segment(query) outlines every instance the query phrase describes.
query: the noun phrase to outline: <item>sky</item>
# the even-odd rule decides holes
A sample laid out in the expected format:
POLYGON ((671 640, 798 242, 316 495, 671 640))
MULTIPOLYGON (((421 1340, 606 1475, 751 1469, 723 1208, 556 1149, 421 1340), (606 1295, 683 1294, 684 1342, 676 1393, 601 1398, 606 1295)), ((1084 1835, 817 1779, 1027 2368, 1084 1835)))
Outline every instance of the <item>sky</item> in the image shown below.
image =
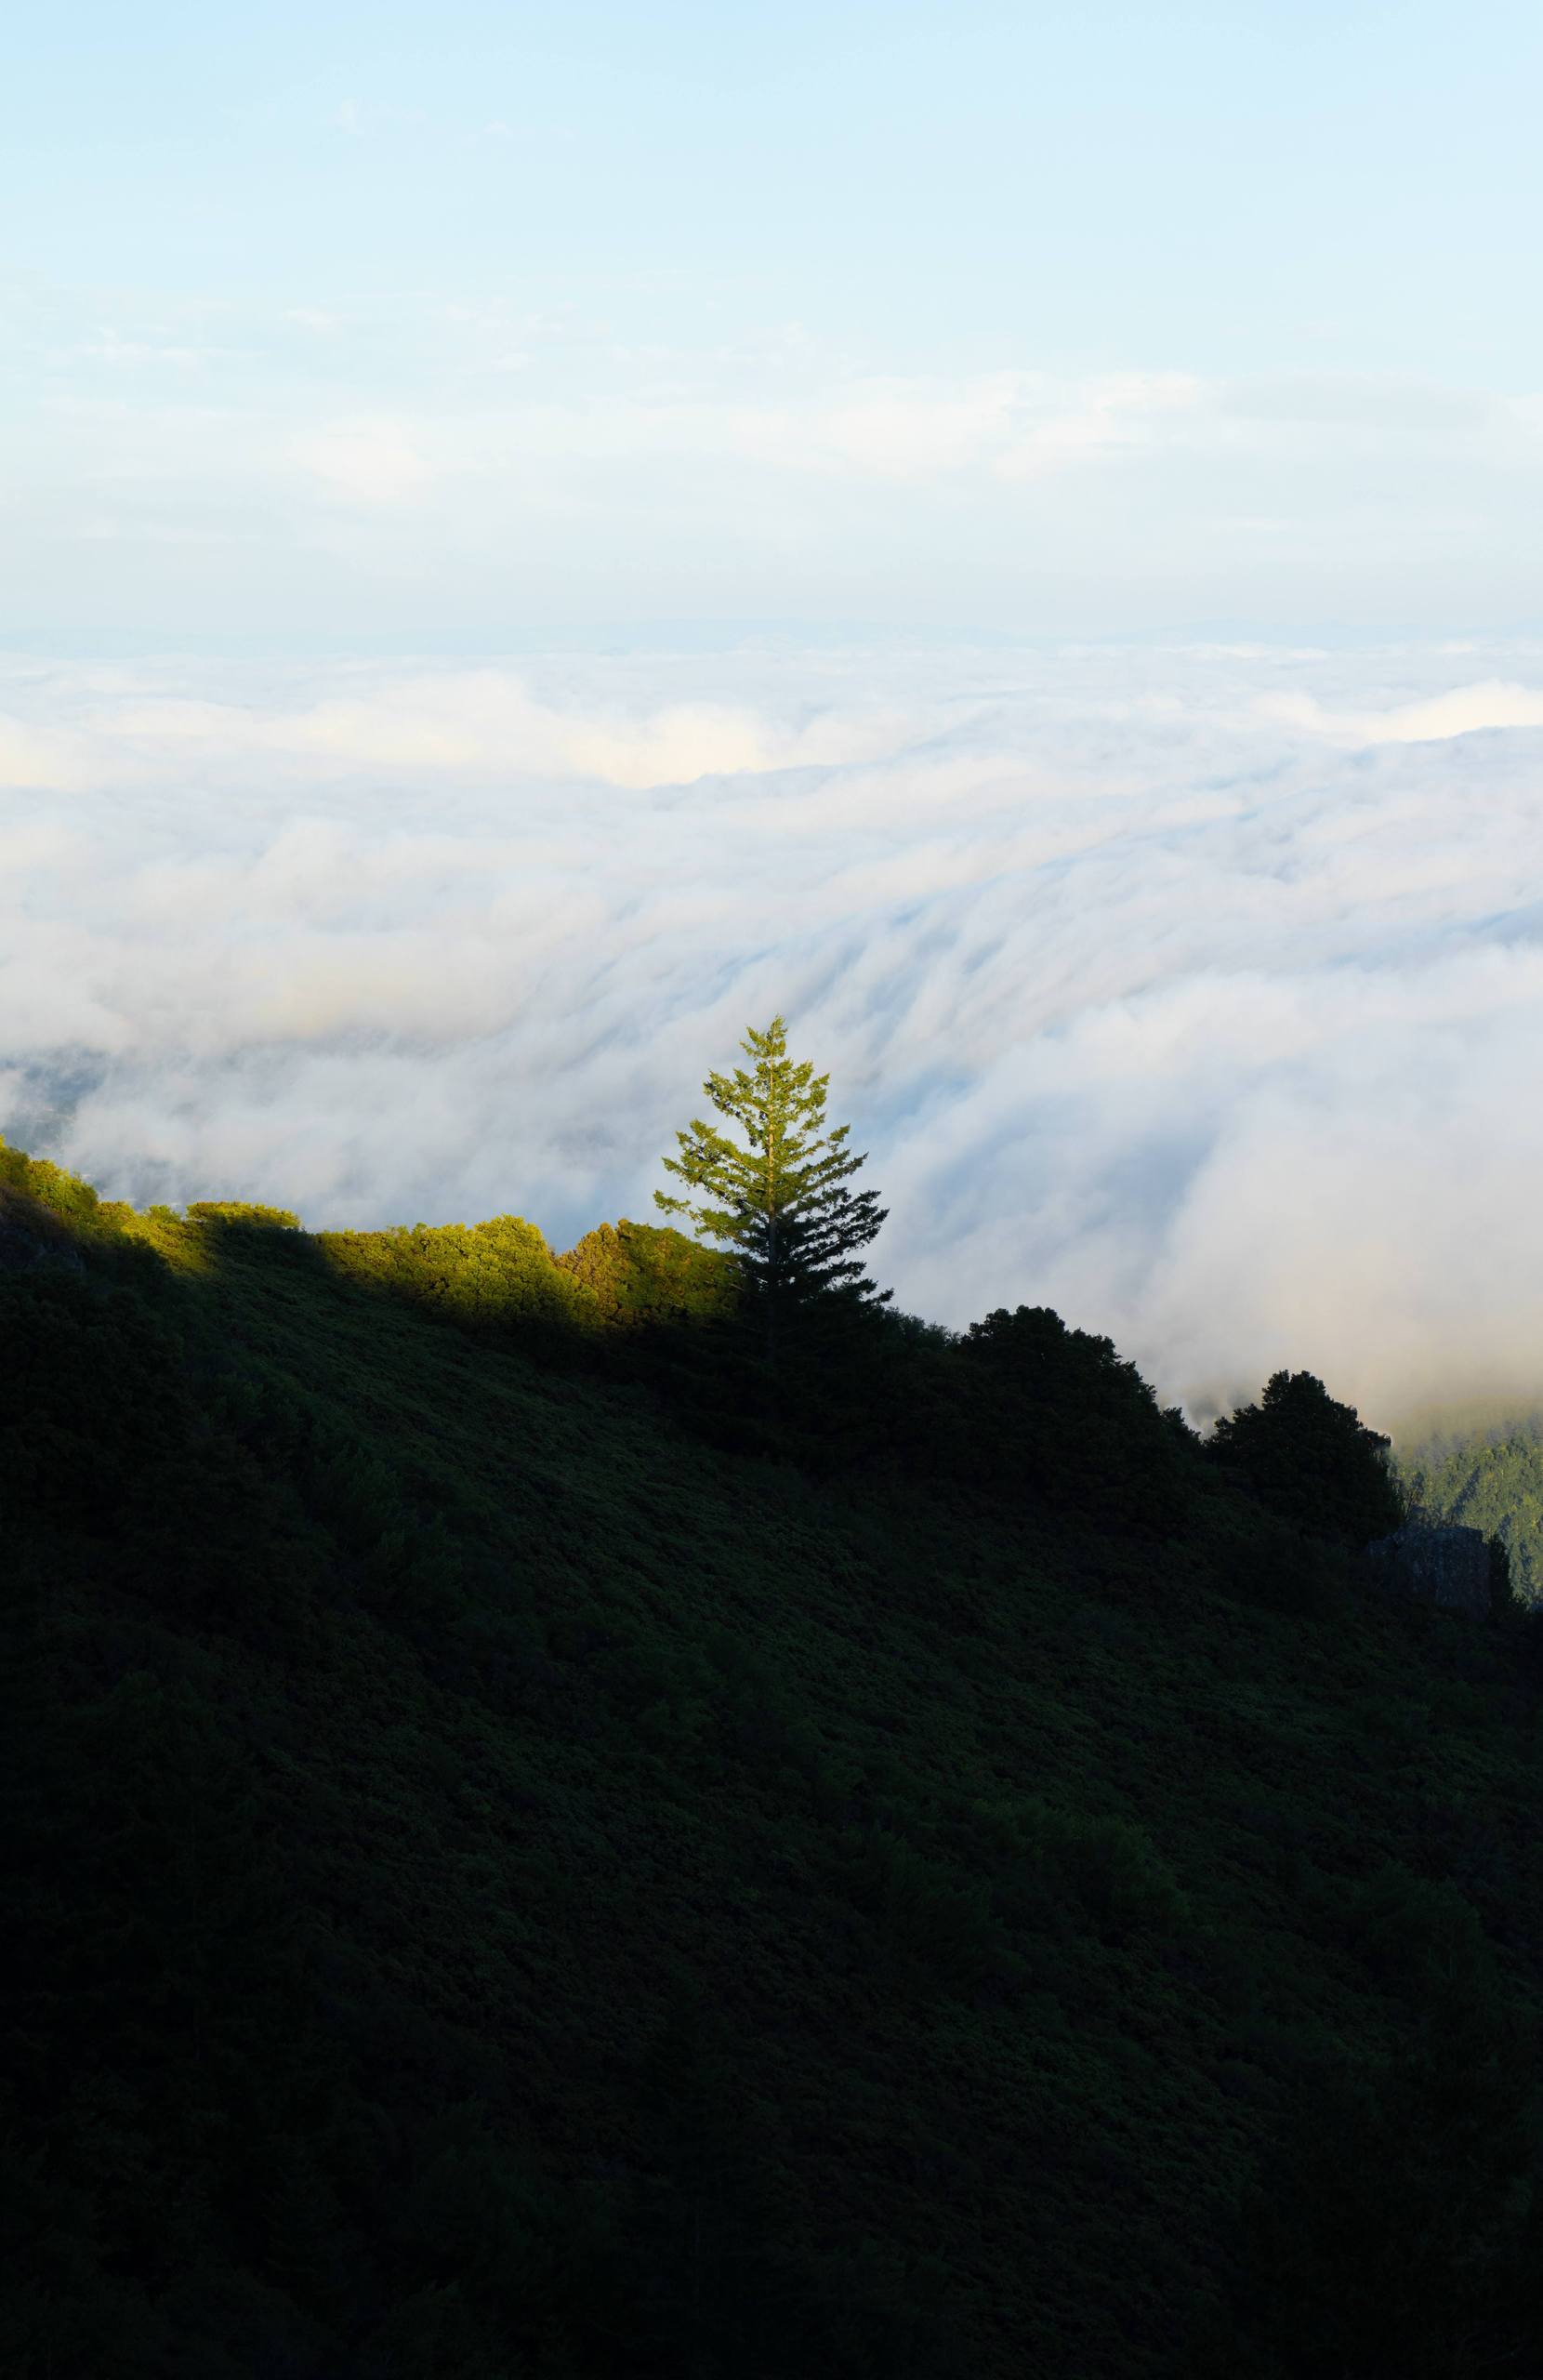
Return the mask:
POLYGON ((85 4, 8 27, 0 147, 0 1130, 135 1199, 247 1197, 298 1208, 312 1226, 526 1213, 560 1247, 602 1217, 649 1214, 661 1156, 745 1027, 781 1010, 855 1130, 891 1213, 875 1259, 904 1307, 953 1324, 1022 1300, 1104 1332, 1199 1417, 1301 1366, 1378 1418, 1470 1396, 1543 1409, 1543 1246, 1535 1230, 1543 943, 1543 312, 1536 305, 1543 16, 1523 6, 822 0, 822 6, 270 6, 263 12, 85 4))
POLYGON ((1536 134, 1543 20, 1530 5, 1164 0, 1034 7, 1022 0, 796 0, 773 11, 700 5, 273 5, 261 11, 86 4, 18 18, 0 100, 0 532, 7 560, 1 636, 58 650, 257 647, 475 651, 707 620, 1000 635, 1496 630, 1543 619, 1543 318, 1533 300, 1540 225, 1536 134))

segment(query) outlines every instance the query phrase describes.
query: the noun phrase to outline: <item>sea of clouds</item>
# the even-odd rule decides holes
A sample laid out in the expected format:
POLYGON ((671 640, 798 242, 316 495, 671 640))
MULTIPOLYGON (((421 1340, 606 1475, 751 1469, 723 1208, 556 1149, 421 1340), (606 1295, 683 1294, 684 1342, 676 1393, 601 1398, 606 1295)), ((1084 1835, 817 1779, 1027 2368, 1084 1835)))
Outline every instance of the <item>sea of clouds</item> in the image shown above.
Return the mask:
POLYGON ((1543 1402, 1543 646, 862 648, 765 641, 721 652, 540 654, 504 664, 0 663, 0 1130, 135 1201, 233 1196, 295 1205, 312 1226, 528 1214, 561 1248, 602 1217, 650 1216, 660 1156, 747 1025, 784 1011, 796 1051, 820 1062, 891 1212, 875 1258, 903 1307, 959 1326, 996 1303, 1046 1302, 1115 1342, 1198 1415, 1303 1365, 1380 1421, 1465 1397, 1543 1402))

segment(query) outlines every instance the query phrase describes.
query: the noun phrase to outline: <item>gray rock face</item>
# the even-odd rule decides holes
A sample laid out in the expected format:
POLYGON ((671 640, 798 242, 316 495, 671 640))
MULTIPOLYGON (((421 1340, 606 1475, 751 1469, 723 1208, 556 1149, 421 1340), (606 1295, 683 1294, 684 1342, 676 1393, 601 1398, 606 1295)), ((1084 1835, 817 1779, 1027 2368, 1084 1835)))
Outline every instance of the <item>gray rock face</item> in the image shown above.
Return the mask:
POLYGON ((1492 1611, 1492 1569, 1488 1540, 1482 1531, 1459 1526, 1431 1526, 1411 1521, 1392 1534, 1367 1546, 1366 1556, 1380 1582, 1391 1590, 1445 1609, 1486 1620, 1492 1611))

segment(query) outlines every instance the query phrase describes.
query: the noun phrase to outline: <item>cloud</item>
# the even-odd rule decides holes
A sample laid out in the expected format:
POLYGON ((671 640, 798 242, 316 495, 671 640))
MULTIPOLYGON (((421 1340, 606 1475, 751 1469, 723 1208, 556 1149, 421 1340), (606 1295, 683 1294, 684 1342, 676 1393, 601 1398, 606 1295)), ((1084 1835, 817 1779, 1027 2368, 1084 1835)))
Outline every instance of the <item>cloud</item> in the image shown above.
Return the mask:
MULTIPOLYGON (((685 784, 703 777, 852 761, 883 751, 902 730, 897 710, 862 704, 798 720, 772 720, 747 707, 700 700, 629 708, 616 701, 576 714, 535 698, 519 677, 502 669, 439 669, 331 693, 318 700, 255 706, 174 693, 146 693, 137 699, 101 706, 94 716, 94 750, 99 769, 152 780, 171 754, 182 769, 196 764, 207 779, 250 774, 255 760, 300 783, 382 772, 508 781, 510 777, 593 778, 626 787, 685 784)), ((25 737, 16 729, 19 768, 29 752, 64 754, 67 741, 25 737)), ((0 774, 6 769, 6 744, 0 739, 0 774)))
POLYGON ((960 1324, 996 1302, 1045 1302, 1115 1342, 1196 1412, 1255 1390, 1273 1368, 1307 1365, 1381 1421, 1444 1397, 1543 1394, 1543 1262, 1534 1224, 1543 1121, 1532 1087, 1543 1015, 1543 785, 1536 762, 1543 652, 1523 647, 1342 652, 1261 648, 766 648, 711 654, 565 654, 510 668, 0 664, 0 1002, 7 1019, 0 1126, 135 1197, 244 1195, 297 1206, 313 1223, 469 1217, 516 1208, 564 1243, 602 1215, 647 1214, 660 1152, 749 1022, 782 1007, 856 1127, 891 1214, 878 1256, 903 1305, 960 1324))
POLYGON ((1124 373, 1067 384, 1035 373, 1002 371, 950 385, 902 380, 867 380, 792 406, 743 408, 728 417, 731 442, 746 457, 788 469, 911 481, 976 469, 1006 481, 1028 481, 1150 446, 1167 433, 1178 416, 1196 411, 1206 398, 1203 384, 1184 375, 1124 373))
POLYGON ((45 726, 33 726, 0 712, 0 792, 13 790, 62 791, 89 782, 95 755, 88 741, 45 726))
POLYGON ((293 439, 288 449, 289 461, 333 496, 365 507, 396 506, 419 496, 437 474, 406 428, 391 420, 345 421, 293 439))
POLYGON ((1001 375, 953 389, 930 389, 903 381, 859 383, 847 391, 795 405, 744 407, 724 423, 730 443, 746 457, 783 469, 907 480, 966 469, 985 460, 1009 439, 1018 403, 1018 376, 1001 375))
POLYGON ((74 352, 85 360, 124 369, 165 366, 186 369, 205 365, 219 359, 219 350, 183 345, 161 343, 146 339, 125 339, 112 326, 103 326, 93 338, 82 342, 74 352))
POLYGON ((1029 426, 995 465, 1001 477, 1012 480, 1034 479, 1075 464, 1096 461, 1154 446, 1186 417, 1201 410, 1207 395, 1203 383, 1191 376, 1179 374, 1123 373, 1094 381, 1044 418, 1029 426))
MULTIPOLYGON (((486 622, 692 617, 931 620, 1065 635, 1165 631, 1195 618, 1364 620, 1531 617, 1533 553, 1543 519, 1543 415, 1527 396, 1429 387, 1399 377, 1289 373, 1253 379, 1155 367, 1051 372, 1014 342, 976 370, 893 368, 779 324, 732 320, 632 275, 600 292, 555 283, 537 306, 475 282, 455 294, 304 286, 290 307, 56 291, 24 317, 33 369, 10 392, 0 503, 12 576, 28 587, 30 613, 80 645, 102 621, 211 639, 331 637, 343 618, 366 643, 487 634, 486 622)), ((397 119, 356 102, 363 133, 397 119)))
POLYGON ((1286 725, 1298 725, 1336 741, 1357 745, 1437 741, 1487 730, 1543 726, 1543 693, 1517 684, 1493 680, 1453 689, 1437 696, 1403 705, 1385 711, 1338 711, 1326 709, 1309 694, 1264 697, 1261 712, 1286 725))

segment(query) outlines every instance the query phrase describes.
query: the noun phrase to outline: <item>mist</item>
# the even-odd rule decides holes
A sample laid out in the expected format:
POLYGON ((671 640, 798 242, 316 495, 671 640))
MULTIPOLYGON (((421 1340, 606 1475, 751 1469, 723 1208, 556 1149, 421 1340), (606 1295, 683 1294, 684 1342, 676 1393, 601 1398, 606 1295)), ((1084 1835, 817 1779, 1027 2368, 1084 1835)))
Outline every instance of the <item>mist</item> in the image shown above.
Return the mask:
POLYGON ((312 1227, 528 1214, 560 1248, 601 1218, 650 1215, 660 1157, 748 1024, 784 1011, 796 1051, 817 1060, 891 1210, 875 1261, 903 1307, 958 1326, 996 1304, 1042 1303, 1114 1338, 1162 1391, 1200 1417, 1303 1365, 1378 1421, 1478 1398, 1534 1408, 1543 1392, 1543 1245, 1534 1225, 1543 1141, 1536 1078, 1543 1011, 1543 646, 943 648, 895 641, 854 650, 783 641, 720 653, 554 654, 473 665, 0 662, 0 1130, 134 1201, 250 1197, 297 1208, 312 1227))

